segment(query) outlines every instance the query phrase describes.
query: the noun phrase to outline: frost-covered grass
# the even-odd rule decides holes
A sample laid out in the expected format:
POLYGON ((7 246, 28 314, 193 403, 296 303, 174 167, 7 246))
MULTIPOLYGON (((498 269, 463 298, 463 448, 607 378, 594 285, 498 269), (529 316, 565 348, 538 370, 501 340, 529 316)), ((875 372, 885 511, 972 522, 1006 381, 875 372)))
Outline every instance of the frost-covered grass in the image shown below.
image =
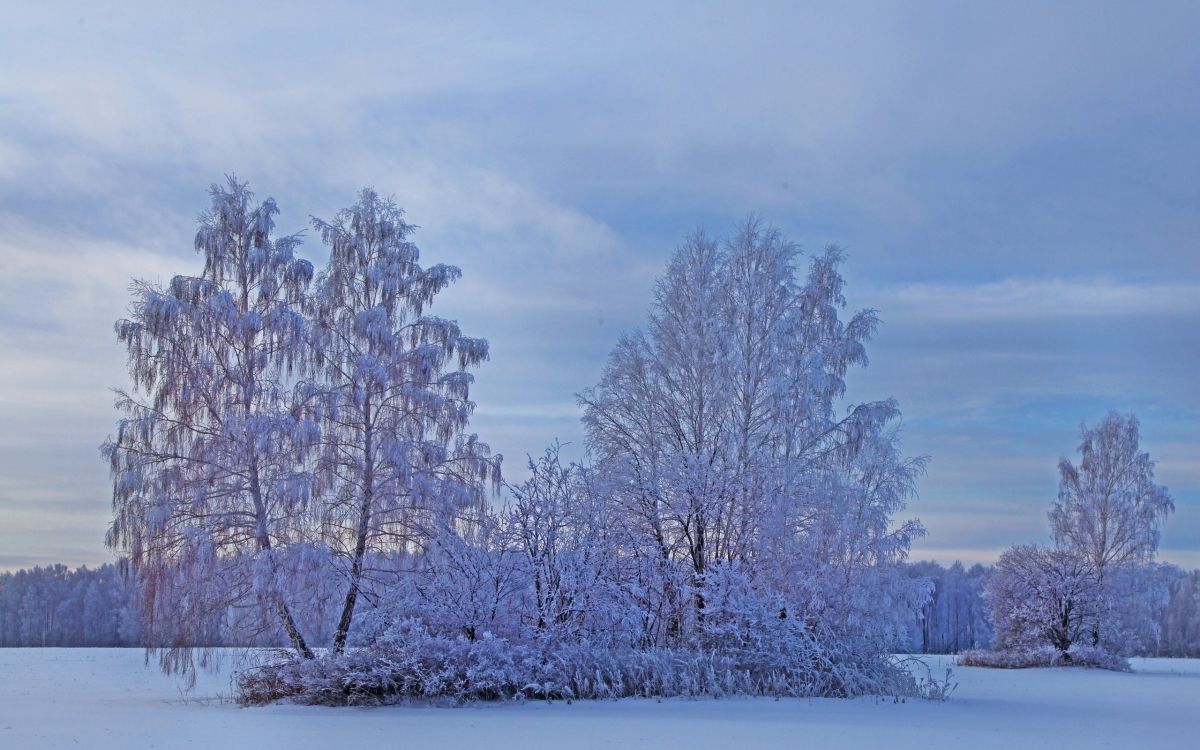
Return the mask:
POLYGON ((707 632, 707 641, 676 649, 613 649, 589 644, 522 643, 489 634, 474 640, 435 634, 417 619, 399 621, 365 646, 312 659, 281 653, 258 668, 242 670, 237 679, 237 700, 246 706, 280 701, 306 705, 375 705, 434 699, 463 703, 487 700, 657 698, 719 698, 737 696, 784 697, 830 697, 881 696, 941 698, 941 685, 915 681, 912 674, 885 654, 865 654, 848 639, 814 635, 793 619, 783 620, 768 613, 758 627, 717 631, 724 639, 707 632))
POLYGON ((1120 671, 1131 671, 1129 660, 1101 649, 1074 643, 1066 653, 1047 645, 1035 648, 1002 650, 971 650, 960 653, 955 663, 961 666, 1009 669, 1020 669, 1046 667, 1067 667, 1096 668, 1120 671))
MULTIPOLYGON (((687 747, 691 749, 765 747, 872 748, 1057 748, 1193 748, 1200 733, 1200 660, 1133 659, 1133 674, 1090 669, 995 670, 958 667, 953 670, 959 686, 949 702, 817 699, 630 700, 485 704, 457 707, 324 708, 283 705, 242 709, 221 697, 231 695, 228 673, 200 675, 195 692, 184 697, 175 680, 144 666, 141 651, 121 649, 0 649, 0 747, 34 750, 53 747, 84 747, 100 750, 138 748, 209 748, 389 747, 432 748, 687 747)), ((944 669, 945 658, 929 658, 936 675, 944 669)))

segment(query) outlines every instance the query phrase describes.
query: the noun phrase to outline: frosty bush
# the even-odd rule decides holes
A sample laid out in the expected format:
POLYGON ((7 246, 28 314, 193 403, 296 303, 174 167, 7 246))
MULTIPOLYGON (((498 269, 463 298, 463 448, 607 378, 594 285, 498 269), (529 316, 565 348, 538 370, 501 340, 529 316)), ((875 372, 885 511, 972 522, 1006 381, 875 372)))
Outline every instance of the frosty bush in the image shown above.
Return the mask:
POLYGON ((917 695, 920 688, 909 672, 884 655, 864 655, 847 648, 845 641, 790 627, 759 633, 732 647, 626 649, 598 648, 587 642, 549 644, 518 642, 486 632, 473 638, 435 634, 418 619, 401 620, 367 645, 309 661, 287 653, 281 660, 238 674, 239 701, 250 706, 283 699, 305 704, 338 705, 380 704, 415 699, 445 699, 453 702, 531 698, 552 699, 647 697, 718 697, 730 695, 823 696, 849 697, 864 694, 917 695))
POLYGON ((1074 644, 1065 652, 1051 646, 1043 645, 1021 650, 990 650, 982 649, 965 651, 957 657, 956 663, 960 666, 1018 669, 1063 666, 1090 667, 1120 671, 1130 671, 1130 666, 1127 660, 1102 649, 1080 644, 1074 644))
POLYGON ((1058 651, 1061 660, 1070 662, 1069 651, 1090 629, 1099 611, 1099 596, 1093 572, 1085 559, 1066 551, 1027 546, 1013 548, 1003 554, 989 583, 988 597, 992 620, 995 625, 995 646, 1002 651, 1036 650, 1048 645, 1058 651))

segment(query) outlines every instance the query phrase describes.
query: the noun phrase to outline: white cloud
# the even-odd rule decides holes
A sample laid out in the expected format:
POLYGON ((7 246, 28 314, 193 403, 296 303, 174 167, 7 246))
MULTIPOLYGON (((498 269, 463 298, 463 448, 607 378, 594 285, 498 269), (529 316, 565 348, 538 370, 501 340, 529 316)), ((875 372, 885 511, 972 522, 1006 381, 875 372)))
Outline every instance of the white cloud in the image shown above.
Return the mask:
POLYGON ((1200 313, 1200 283, 1127 283, 1105 279, 1053 279, 1016 278, 976 284, 921 283, 879 288, 871 304, 883 310, 888 318, 910 318, 920 320, 1017 320, 1068 316, 1075 317, 1162 315, 1188 315, 1200 313))

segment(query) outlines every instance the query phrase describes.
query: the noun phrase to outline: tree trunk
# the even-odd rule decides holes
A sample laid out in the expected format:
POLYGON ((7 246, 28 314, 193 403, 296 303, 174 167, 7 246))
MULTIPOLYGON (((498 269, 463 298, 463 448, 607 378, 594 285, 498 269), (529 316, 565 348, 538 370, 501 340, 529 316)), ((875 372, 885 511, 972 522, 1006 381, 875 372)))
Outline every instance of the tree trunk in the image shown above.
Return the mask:
MULTIPOLYGON (((256 532, 256 541, 261 552, 271 551, 272 546, 270 538, 265 529, 266 508, 262 498, 257 466, 252 464, 250 474, 250 485, 251 493, 255 506, 257 527, 256 532)), ((276 596, 276 610, 285 632, 288 636, 294 649, 306 659, 314 659, 315 655, 302 636, 286 603, 276 596)))
POLYGON ((364 420, 368 426, 364 433, 364 484, 363 495, 360 507, 359 523, 356 532, 356 542, 350 574, 350 581, 333 644, 335 653, 339 654, 343 653, 352 622, 354 611, 359 593, 372 512, 374 492, 373 434, 370 427, 371 419, 371 407, 369 396, 364 405, 364 420))

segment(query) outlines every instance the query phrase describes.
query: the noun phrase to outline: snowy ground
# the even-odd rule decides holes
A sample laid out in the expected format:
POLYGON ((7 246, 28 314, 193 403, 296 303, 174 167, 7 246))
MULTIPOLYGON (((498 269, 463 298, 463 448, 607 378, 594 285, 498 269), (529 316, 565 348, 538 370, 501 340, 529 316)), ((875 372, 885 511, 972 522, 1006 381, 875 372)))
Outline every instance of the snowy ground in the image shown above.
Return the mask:
POLYGON ((1122 674, 1090 670, 1037 670, 1007 671, 955 667, 959 688, 949 703, 819 700, 626 701, 490 705, 450 708, 335 709, 289 706, 241 709, 220 697, 229 693, 227 675, 204 675, 192 695, 182 695, 176 681, 143 666, 141 651, 114 649, 0 649, 0 747, 18 750, 59 747, 107 748, 339 748, 350 747, 459 748, 666 747, 709 748, 788 747, 837 748, 975 748, 1193 748, 1200 747, 1200 660, 1135 660, 1136 674, 1122 674))

